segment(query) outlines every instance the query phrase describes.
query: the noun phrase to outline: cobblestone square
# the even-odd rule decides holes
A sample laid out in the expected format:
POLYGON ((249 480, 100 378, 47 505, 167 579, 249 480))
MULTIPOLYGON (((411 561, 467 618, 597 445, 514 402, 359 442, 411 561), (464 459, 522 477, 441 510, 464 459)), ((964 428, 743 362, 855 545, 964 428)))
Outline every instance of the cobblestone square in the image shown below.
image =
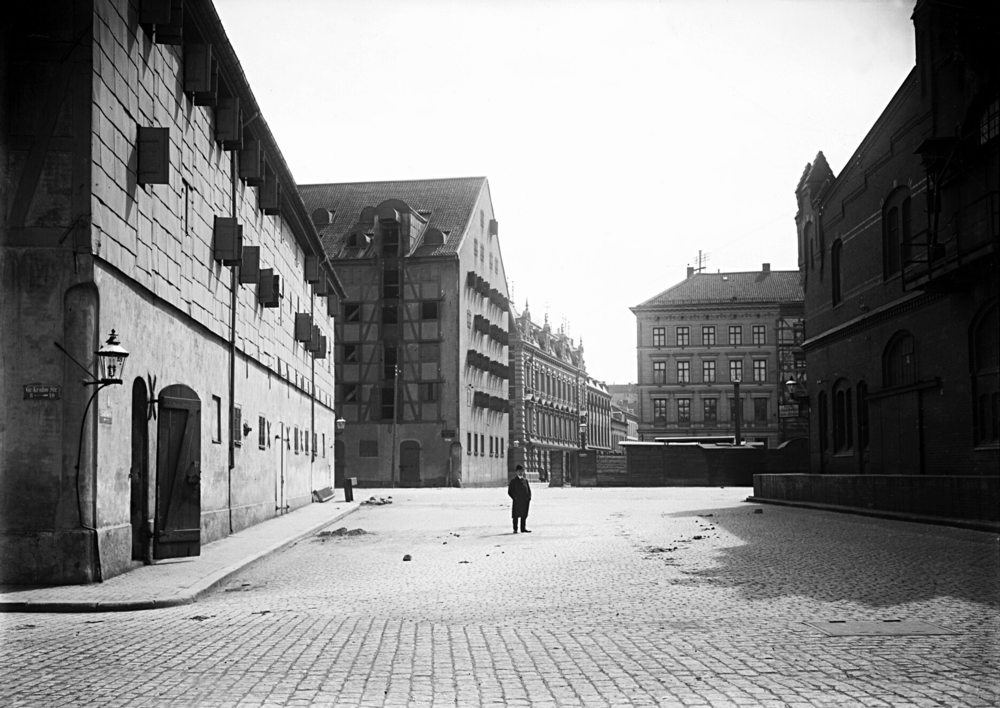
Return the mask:
POLYGON ((136 612, 73 614, 0 614, 3 704, 15 706, 761 706, 996 706, 1000 700, 1000 608, 998 539, 995 534, 803 509, 746 503, 749 489, 552 489, 535 484, 527 535, 511 533, 506 490, 379 490, 378 496, 393 495, 392 505, 364 506, 327 529, 254 564, 193 605, 136 612), (831 636, 809 622, 925 622, 951 634, 831 636))

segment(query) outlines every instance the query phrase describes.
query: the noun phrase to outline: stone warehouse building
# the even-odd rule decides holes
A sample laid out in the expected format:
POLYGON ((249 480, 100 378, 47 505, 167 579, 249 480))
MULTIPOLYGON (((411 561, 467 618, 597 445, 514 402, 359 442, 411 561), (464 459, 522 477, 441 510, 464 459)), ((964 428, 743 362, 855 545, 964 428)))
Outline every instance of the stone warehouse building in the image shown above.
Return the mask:
POLYGON ((355 478, 364 486, 495 486, 507 483, 508 380, 507 351, 507 282, 488 183, 485 177, 299 186, 302 195, 322 238, 326 254, 341 276, 346 295, 340 310, 335 357, 339 387, 335 406, 347 425, 336 442, 337 459, 345 462, 337 474, 355 478))
POLYGON ((817 478, 799 482, 794 490, 781 478, 770 479, 758 494, 941 516, 998 520, 1000 467, 1000 396, 998 384, 998 286, 997 251, 1000 238, 1000 59, 996 49, 995 18, 982 3, 918 1, 913 15, 916 37, 916 64, 839 175, 834 175, 821 152, 806 169, 797 188, 799 261, 805 287, 808 394, 811 409, 811 472, 838 475, 836 485, 817 478))
POLYGON ((0 160, 5 175, 0 185, 0 324, 3 367, 0 376, 0 583, 61 584, 99 581, 146 561, 199 554, 200 545, 310 502, 314 490, 331 485, 334 423, 333 319, 337 279, 211 2, 204 0, 95 1, 18 3, 7 9, 1 30, 0 160), (96 386, 95 352, 113 331, 128 354, 119 385, 96 386))
POLYGON ((582 344, 578 345, 561 329, 553 332, 547 314, 542 325, 533 323, 528 303, 520 314, 513 305, 509 308, 510 338, 509 358, 511 375, 509 396, 511 404, 509 473, 513 476, 514 464, 523 464, 529 481, 548 481, 556 486, 573 479, 577 463, 576 453, 581 449, 586 429, 580 426, 587 423, 587 378, 582 344))
POLYGON ((637 340, 639 440, 651 441, 661 437, 708 437, 735 436, 737 409, 740 415, 742 440, 772 446, 806 433, 806 423, 793 396, 806 383, 798 346, 802 340, 803 295, 798 271, 772 271, 766 262, 761 271, 729 273, 697 273, 689 267, 687 279, 631 309, 637 320, 637 340), (737 381, 740 385, 739 398, 735 398, 737 381))

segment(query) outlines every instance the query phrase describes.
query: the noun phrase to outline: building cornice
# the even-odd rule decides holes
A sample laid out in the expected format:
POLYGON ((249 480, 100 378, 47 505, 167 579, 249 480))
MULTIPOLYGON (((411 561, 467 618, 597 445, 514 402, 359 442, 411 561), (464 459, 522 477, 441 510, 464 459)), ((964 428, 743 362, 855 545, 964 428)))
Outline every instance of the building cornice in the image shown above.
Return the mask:
POLYGON ((906 295, 895 301, 882 306, 851 319, 803 342, 801 346, 803 351, 807 352, 843 339, 853 335, 880 325, 905 313, 922 307, 947 296, 940 293, 913 292, 906 295))

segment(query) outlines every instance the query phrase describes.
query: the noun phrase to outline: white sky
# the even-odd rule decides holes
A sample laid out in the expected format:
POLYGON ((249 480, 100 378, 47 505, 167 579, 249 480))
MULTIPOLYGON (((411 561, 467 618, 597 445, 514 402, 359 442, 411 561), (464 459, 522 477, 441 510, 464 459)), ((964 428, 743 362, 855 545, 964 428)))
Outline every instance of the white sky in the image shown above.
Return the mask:
POLYGON ((487 176, 499 225, 501 249, 516 306, 530 302, 533 319, 540 322, 547 310, 554 328, 566 321, 569 334, 584 343, 588 374, 612 384, 636 381, 635 318, 629 309, 682 280, 700 250, 708 254, 707 270, 796 269, 794 190, 804 168, 820 149, 838 174, 915 62, 910 0, 215 0, 216 7, 263 113, 297 182, 306 183, 487 176))

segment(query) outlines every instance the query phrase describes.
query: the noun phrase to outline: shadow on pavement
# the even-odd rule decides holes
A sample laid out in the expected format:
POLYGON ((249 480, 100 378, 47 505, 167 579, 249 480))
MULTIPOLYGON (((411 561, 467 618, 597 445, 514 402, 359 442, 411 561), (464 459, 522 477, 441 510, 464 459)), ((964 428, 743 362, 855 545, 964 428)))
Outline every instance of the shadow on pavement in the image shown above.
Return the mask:
MULTIPOLYGON (((804 595, 823 602, 852 601, 875 607, 885 607, 937 598, 955 598, 994 607, 1000 606, 1000 596, 997 592, 1000 564, 995 534, 805 509, 748 504, 739 507, 663 514, 672 518, 692 517, 737 537, 741 542, 714 551, 712 568, 686 571, 694 582, 736 587, 750 600, 804 595)), ((715 536, 708 530, 698 532, 705 539, 689 543, 707 543, 715 536)), ((677 559, 683 561, 684 543, 678 550, 677 559)))

